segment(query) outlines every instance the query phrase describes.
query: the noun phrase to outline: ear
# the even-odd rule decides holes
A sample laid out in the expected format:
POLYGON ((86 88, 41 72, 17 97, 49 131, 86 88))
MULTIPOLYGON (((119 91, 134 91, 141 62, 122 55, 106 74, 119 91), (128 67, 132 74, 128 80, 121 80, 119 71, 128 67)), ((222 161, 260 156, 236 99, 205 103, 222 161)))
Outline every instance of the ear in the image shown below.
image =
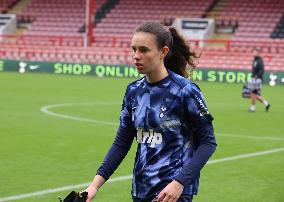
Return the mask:
POLYGON ((169 52, 169 48, 166 46, 164 46, 161 50, 160 59, 164 59, 168 53, 169 52))

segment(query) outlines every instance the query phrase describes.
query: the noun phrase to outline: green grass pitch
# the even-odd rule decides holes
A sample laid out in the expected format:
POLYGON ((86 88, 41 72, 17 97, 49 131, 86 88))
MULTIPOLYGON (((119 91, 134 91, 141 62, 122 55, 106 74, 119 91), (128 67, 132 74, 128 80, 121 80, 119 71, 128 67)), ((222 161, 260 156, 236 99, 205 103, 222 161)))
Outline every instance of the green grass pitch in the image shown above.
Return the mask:
MULTIPOLYGON (((0 201, 8 201, 7 196, 11 199, 19 197, 18 202, 58 202, 58 196, 64 196, 73 189, 55 192, 53 189, 90 182, 103 159, 115 136, 122 100, 127 84, 133 80, 127 79, 63 76, 44 74, 28 74, 8 73, 2 72, 0 78, 0 201), (36 194, 21 198, 22 194, 36 194), (54 114, 43 113, 41 109, 54 114)), ((271 103, 271 111, 266 113, 262 104, 257 103, 257 113, 248 113, 250 102, 240 96, 242 84, 233 84, 198 82, 204 94, 209 109, 215 118, 214 123, 218 146, 217 150, 211 160, 222 160, 207 164, 202 172, 200 182, 199 195, 194 198, 194 202, 280 202, 284 200, 284 86, 271 87, 263 86, 263 94, 271 103), (248 155, 258 153, 258 156, 248 155), (261 153, 265 151, 272 153, 261 153)), ((101 202, 131 202, 131 178, 105 184, 94 201, 101 202)), ((131 175, 136 147, 135 141, 131 150, 118 169, 111 178, 131 175)), ((74 188, 79 191, 85 188, 74 188)))

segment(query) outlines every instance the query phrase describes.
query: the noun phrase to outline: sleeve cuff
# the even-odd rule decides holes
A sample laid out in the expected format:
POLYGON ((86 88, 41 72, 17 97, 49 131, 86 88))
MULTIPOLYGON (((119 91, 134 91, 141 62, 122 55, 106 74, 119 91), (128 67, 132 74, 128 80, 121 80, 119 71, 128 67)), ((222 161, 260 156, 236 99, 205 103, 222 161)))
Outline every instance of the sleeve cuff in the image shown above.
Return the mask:
POLYGON ((99 170, 98 170, 96 174, 99 175, 105 179, 106 182, 109 178, 109 176, 106 176, 108 175, 104 173, 99 170))
POLYGON ((185 178, 182 173, 180 174, 177 176, 176 176, 174 180, 175 180, 180 183, 181 183, 185 188, 187 184, 188 184, 185 179, 185 178))

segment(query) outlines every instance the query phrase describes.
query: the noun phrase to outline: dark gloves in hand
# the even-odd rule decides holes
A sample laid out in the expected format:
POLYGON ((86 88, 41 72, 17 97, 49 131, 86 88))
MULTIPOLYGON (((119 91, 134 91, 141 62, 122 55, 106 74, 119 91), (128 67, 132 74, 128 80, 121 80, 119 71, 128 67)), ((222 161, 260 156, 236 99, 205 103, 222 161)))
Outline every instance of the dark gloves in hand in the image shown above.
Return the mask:
MULTIPOLYGON (((71 192, 70 192, 68 196, 63 200, 63 202, 86 202, 88 194, 87 192, 78 193, 78 192, 73 191, 71 192)), ((62 200, 59 196, 59 198, 60 202, 62 202, 62 200)))

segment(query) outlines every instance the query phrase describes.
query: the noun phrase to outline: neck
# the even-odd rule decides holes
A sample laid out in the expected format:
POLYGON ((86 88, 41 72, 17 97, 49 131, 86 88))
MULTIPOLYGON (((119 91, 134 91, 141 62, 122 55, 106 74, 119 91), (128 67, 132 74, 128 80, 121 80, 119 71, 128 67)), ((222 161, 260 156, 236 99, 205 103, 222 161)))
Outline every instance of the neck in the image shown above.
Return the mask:
POLYGON ((154 83, 159 81, 163 79, 169 75, 169 74, 166 68, 163 65, 163 67, 154 72, 147 73, 146 76, 148 82, 150 83, 154 83))

